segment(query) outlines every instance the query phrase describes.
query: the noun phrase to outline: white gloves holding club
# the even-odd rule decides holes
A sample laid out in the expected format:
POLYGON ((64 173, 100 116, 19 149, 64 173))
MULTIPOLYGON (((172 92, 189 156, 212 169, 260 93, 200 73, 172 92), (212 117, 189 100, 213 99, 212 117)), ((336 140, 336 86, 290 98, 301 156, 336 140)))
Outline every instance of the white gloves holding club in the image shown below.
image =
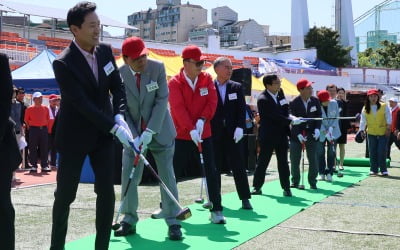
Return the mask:
POLYGON ((122 115, 120 114, 116 114, 118 115, 115 115, 114 119, 116 123, 110 132, 117 137, 119 141, 123 144, 123 146, 130 148, 131 147, 129 143, 132 142, 133 142, 133 137, 131 132, 129 128, 122 115))
POLYGON ((332 139, 334 139, 332 134, 333 130, 332 126, 331 128, 330 126, 326 134, 326 139, 330 142, 334 140, 332 139))
POLYGON ((195 126, 197 131, 198 131, 199 136, 201 137, 202 133, 203 133, 204 125, 204 119, 198 119, 197 123, 196 121, 196 126, 195 126))
POLYGON ((193 142, 194 142, 196 146, 200 143, 202 142, 202 141, 197 129, 194 129, 190 131, 190 135, 193 142))
POLYGON ((233 138, 235 141, 235 143, 238 143, 243 137, 243 129, 239 127, 237 127, 234 132, 234 134, 233 138))
POLYGON ((147 147, 147 145, 151 142, 153 134, 155 134, 151 129, 147 128, 146 129, 143 133, 142 131, 142 133, 139 140, 139 145, 143 146, 142 147, 142 151, 144 151, 147 147))
POLYGON ((300 119, 302 118, 294 117, 291 122, 293 126, 294 125, 298 125, 305 122, 305 120, 300 119))
POLYGON ((306 142, 307 140, 308 139, 301 134, 298 134, 297 137, 300 143, 302 144, 306 142))
POLYGON ((18 140, 18 144, 19 150, 23 150, 26 146, 27 148, 27 143, 25 137, 26 136, 20 136, 18 140))
POLYGON ((314 131, 314 132, 313 136, 315 140, 318 140, 320 136, 320 131, 317 127, 314 131))

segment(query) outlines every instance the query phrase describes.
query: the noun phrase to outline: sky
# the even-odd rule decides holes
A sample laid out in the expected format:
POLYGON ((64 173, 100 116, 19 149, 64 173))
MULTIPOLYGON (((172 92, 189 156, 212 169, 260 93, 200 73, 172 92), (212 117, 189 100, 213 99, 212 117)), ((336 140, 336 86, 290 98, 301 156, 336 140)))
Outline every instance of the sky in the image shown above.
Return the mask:
MULTIPOLYGON (((208 22, 211 23, 210 13, 212 8, 223 6, 229 7, 238 13, 239 20, 253 19, 263 25, 270 25, 270 34, 283 34, 290 35, 290 27, 291 0, 212 0, 190 0, 189 3, 199 5, 208 10, 208 22)), ((146 10, 149 8, 156 8, 156 0, 93 0, 97 5, 97 13, 122 22, 127 23, 127 16, 135 12, 142 10, 146 10)), ((334 24, 333 9, 334 0, 308 0, 309 21, 310 27, 315 26, 319 27, 323 26, 332 28, 334 24)), ((18 2, 65 9, 66 11, 78 2, 77 0, 14 0, 18 2)), ((384 0, 352 0, 353 17, 355 19, 384 0)), ((182 4, 188 1, 182 0, 182 4)), ((115 36, 114 31, 111 31, 115 36)))

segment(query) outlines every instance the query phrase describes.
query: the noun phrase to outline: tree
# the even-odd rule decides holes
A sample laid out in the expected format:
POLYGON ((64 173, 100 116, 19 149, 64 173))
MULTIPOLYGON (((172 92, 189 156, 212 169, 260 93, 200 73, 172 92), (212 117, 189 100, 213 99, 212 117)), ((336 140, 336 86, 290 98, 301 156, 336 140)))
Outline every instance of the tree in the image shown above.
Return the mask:
POLYGON ((359 61, 359 67, 380 67, 398 69, 400 68, 400 45, 385 40, 379 43, 383 46, 375 50, 371 48, 367 48, 364 52, 360 52, 358 55, 359 61))
POLYGON ((336 67, 343 67, 351 64, 351 60, 350 53, 352 47, 344 47, 340 45, 339 36, 338 32, 329 28, 324 27, 318 28, 315 25, 308 33, 305 37, 305 47, 308 48, 315 47, 317 50, 317 58, 326 62, 336 67))

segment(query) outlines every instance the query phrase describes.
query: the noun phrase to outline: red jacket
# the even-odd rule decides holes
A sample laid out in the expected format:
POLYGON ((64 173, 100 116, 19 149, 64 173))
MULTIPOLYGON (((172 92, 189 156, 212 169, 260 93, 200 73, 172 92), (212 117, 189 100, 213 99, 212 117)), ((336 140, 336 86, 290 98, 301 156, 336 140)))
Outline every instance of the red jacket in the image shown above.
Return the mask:
POLYGON ((397 114, 399 111, 399 107, 397 107, 391 112, 392 116, 392 121, 391 128, 391 132, 394 132, 396 130, 397 126, 397 114))
POLYGON ((216 110, 218 100, 215 86, 210 75, 208 73, 202 72, 200 74, 194 90, 190 87, 184 75, 182 67, 181 72, 169 80, 169 101, 171 113, 177 132, 177 139, 191 140, 190 131, 194 129, 196 123, 199 118, 205 118, 206 120, 202 136, 202 140, 211 136, 211 127, 210 122, 213 117, 216 110))

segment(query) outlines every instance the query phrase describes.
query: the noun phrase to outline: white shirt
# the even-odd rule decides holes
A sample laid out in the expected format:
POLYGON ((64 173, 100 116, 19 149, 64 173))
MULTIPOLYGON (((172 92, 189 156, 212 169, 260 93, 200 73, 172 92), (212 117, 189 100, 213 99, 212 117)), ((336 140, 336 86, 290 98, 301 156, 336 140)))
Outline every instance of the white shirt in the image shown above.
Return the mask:
POLYGON ((278 92, 275 94, 274 94, 268 90, 267 91, 271 96, 274 100, 276 104, 277 102, 278 104, 277 95, 278 97, 278 92))
POLYGON ((221 97, 222 101, 223 104, 225 100, 227 84, 225 83, 226 84, 222 84, 217 80, 216 80, 219 93, 221 97))
POLYGON ((195 79, 193 83, 192 81, 187 75, 185 71, 183 69, 183 72, 184 76, 188 83, 190 87, 191 87, 193 91, 195 90, 195 86, 196 86, 198 80, 198 76, 197 75, 195 79))
MULTIPOLYGON (((390 109, 388 105, 386 105, 385 112, 385 117, 387 125, 387 126, 391 125, 392 121, 392 119, 390 109)), ((366 117, 365 112, 362 112, 361 114, 360 125, 359 129, 365 131, 366 123, 366 117)), ((371 111, 373 115, 376 115, 377 111, 377 105, 371 105, 371 111)))
POLYGON ((77 44, 75 40, 73 40, 73 42, 77 47, 85 58, 94 75, 97 82, 98 82, 98 68, 97 59, 95 54, 93 50, 93 54, 90 53, 84 50, 77 44))
POLYGON ((308 104, 310 102, 310 98, 307 99, 307 101, 305 101, 301 98, 302 101, 305 108, 307 114, 307 110, 308 104))

